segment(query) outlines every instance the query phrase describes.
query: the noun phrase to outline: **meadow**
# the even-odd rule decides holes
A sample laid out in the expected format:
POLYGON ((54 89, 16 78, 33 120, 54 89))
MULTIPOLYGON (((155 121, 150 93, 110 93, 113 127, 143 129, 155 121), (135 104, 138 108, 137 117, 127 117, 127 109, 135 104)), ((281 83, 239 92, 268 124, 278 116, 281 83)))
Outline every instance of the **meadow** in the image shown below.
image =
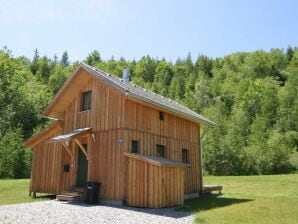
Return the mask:
POLYGON ((289 175, 248 176, 221 176, 223 177, 214 176, 204 177, 204 184, 218 184, 223 185, 223 195, 219 197, 212 195, 197 199, 193 199, 185 201, 185 208, 194 212, 196 216, 195 221, 197 223, 202 223, 231 224, 235 223, 270 224, 290 224, 298 223, 298 174, 291 174, 289 175))
MULTIPOLYGON (((215 194, 209 195, 195 199, 186 200, 184 206, 180 209, 193 212, 195 216, 195 223, 200 223, 231 224, 235 223, 262 224, 294 224, 298 223, 298 174, 291 174, 287 175, 250 176, 210 176, 204 177, 204 184, 219 184, 224 186, 221 197, 215 194)), ((53 199, 45 195, 40 195, 35 199, 29 197, 28 192, 30 181, 28 179, 0 180, 0 205, 30 202, 53 199)))
POLYGON ((46 195, 42 194, 38 194, 38 197, 34 198, 30 197, 29 194, 29 190, 30 180, 28 179, 0 179, 0 205, 11 204, 15 204, 28 202, 32 202, 46 200, 52 199, 53 197, 46 195))

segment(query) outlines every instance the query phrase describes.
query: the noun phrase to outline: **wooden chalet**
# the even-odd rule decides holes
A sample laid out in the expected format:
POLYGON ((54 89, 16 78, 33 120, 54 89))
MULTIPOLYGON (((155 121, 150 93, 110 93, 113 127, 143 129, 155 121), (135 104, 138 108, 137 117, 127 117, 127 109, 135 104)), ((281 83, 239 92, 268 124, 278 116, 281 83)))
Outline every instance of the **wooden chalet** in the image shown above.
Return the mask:
POLYGON ((85 187, 87 181, 96 181, 102 183, 99 195, 101 200, 109 200, 125 202, 128 206, 157 208, 184 204, 184 195, 197 194, 202 191, 201 155, 200 148, 200 128, 202 124, 212 127, 216 124, 172 100, 128 82, 128 76, 121 79, 104 72, 81 63, 65 83, 44 111, 43 115, 55 120, 51 125, 26 141, 25 146, 31 148, 33 152, 30 193, 48 193, 58 195, 74 187, 85 187))

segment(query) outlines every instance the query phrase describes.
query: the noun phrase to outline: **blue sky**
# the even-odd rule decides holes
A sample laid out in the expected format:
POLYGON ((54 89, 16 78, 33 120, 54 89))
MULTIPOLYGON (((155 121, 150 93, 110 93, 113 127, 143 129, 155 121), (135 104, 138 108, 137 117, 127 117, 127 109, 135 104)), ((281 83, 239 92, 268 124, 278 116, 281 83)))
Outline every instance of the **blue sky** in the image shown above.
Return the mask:
POLYGON ((169 60, 175 61, 178 57, 185 57, 189 51, 195 59, 200 53, 213 57, 220 57, 233 52, 242 51, 253 51, 259 49, 269 50, 273 48, 286 48, 290 45, 298 47, 298 1, 294 0, 200 0, 194 1, 183 0, 178 1, 172 0, 133 1, 109 0, 45 0, 0 0, 0 47, 7 46, 15 56, 24 55, 32 58, 35 47, 39 50, 40 54, 51 57, 56 53, 59 57, 65 49, 69 52, 71 60, 83 60, 92 50, 97 49, 105 60, 113 55, 117 58, 122 56, 128 59, 137 59, 148 54, 154 57, 160 58, 164 57, 169 60))

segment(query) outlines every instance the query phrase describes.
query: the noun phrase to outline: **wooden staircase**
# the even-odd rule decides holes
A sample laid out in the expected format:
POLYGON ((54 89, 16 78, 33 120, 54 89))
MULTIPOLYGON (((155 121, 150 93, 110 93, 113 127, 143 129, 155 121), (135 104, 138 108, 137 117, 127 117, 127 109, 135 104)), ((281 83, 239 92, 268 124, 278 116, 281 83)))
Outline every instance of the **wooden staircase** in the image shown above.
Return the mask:
POLYGON ((85 192, 85 188, 83 187, 71 187, 67 190, 60 193, 62 194, 56 195, 56 199, 60 201, 79 201, 84 199, 85 192))

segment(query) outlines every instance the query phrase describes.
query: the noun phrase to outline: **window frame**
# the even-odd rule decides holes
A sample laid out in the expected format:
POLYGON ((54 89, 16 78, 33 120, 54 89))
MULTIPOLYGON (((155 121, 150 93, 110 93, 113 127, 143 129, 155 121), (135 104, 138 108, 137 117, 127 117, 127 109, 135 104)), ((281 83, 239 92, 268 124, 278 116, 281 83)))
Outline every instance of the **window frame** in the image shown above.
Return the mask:
POLYGON ((135 140, 132 140, 131 143, 131 153, 136 154, 140 153, 139 152, 139 141, 135 140), (136 152, 134 152, 134 148, 135 150, 134 146, 136 146, 136 152))
POLYGON ((166 154, 166 146, 165 145, 157 144, 156 145, 156 156, 165 158, 166 154), (162 148, 162 154, 160 151, 162 148))
POLYGON ((87 111, 90 111, 91 110, 92 96, 92 92, 91 90, 87 90, 89 91, 82 92, 81 99, 81 109, 80 107, 81 111, 80 109, 81 112, 87 111), (88 103, 86 102, 88 98, 89 102, 87 106, 86 104, 88 103))
POLYGON ((69 172, 70 170, 70 164, 64 164, 63 167, 63 172, 69 172))
POLYGON ((181 151, 182 155, 182 162, 188 164, 190 163, 189 160, 190 162, 189 157, 189 149, 184 148, 183 147, 181 151))
POLYGON ((164 121, 164 113, 165 112, 161 111, 159 113, 159 120, 164 121))

